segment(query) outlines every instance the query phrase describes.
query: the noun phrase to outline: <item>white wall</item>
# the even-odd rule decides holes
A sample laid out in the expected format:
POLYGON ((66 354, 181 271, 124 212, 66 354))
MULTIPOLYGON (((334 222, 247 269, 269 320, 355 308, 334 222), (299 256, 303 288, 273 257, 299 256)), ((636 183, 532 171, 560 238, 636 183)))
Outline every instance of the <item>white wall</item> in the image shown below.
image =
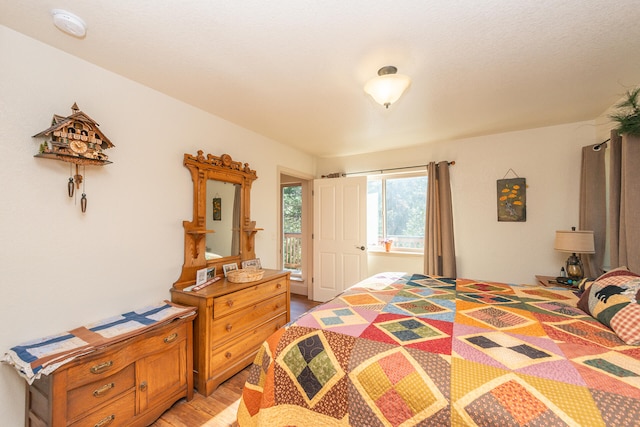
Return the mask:
MULTIPOLYGON (((453 202, 458 277, 518 283, 535 283, 535 274, 558 275, 567 255, 553 251, 554 231, 578 225, 579 181, 582 146, 593 144, 595 140, 595 127, 591 121, 563 125, 424 145, 384 152, 338 158, 318 159, 318 175, 336 172, 355 172, 375 169, 409 166, 444 160, 457 162, 450 170, 453 202), (504 178, 510 168, 527 181, 527 222, 497 222, 496 180, 504 178)), ((399 262, 398 255, 370 254, 370 275, 384 270, 405 271, 407 266, 415 268, 410 272, 423 272, 423 258, 414 256, 399 262)))
MULTIPOLYGON (((183 260, 183 220, 191 220, 192 184, 188 171, 182 164, 184 152, 195 154, 198 149, 217 155, 228 153, 235 160, 248 162, 259 178, 252 187, 252 217, 265 231, 257 234, 256 251, 265 267, 276 268, 277 238, 278 164, 306 174, 314 174, 314 161, 312 157, 236 126, 209 114, 0 26, 0 220, 0 323, 0 354, 12 346, 169 298, 169 289, 180 273, 183 260), (101 129, 116 145, 107 152, 114 164, 86 169, 87 214, 65 194, 70 166, 62 162, 35 158, 40 141, 30 137, 47 128, 54 113, 68 115, 74 102, 101 125, 101 129)), ((1 364, 0 369, 0 425, 17 426, 24 424, 24 382, 11 367, 1 364)))

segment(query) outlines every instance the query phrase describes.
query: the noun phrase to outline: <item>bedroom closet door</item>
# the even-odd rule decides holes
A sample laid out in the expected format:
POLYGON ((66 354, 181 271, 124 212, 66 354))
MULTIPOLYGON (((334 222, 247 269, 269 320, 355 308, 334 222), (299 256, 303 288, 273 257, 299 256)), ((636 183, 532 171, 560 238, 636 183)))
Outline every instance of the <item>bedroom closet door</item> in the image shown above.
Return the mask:
POLYGON ((353 177, 351 178, 335 178, 314 180, 314 237, 313 300, 323 302, 328 300, 367 276, 366 227, 366 213, 367 177, 353 177))

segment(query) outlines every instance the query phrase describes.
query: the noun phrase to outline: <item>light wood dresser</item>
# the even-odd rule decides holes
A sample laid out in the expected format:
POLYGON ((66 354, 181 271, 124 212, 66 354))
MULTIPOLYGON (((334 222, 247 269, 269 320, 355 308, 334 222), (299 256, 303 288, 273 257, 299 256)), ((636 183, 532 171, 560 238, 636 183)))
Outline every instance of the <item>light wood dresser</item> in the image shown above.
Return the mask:
POLYGON ((195 315, 149 329, 129 339, 82 356, 60 367, 49 375, 43 376, 27 388, 26 427, 94 426, 99 427, 111 427, 122 426, 133 427, 149 425, 178 400, 185 397, 189 400, 193 397, 192 328, 195 315))
POLYGON ((194 306, 198 308, 198 314, 194 324, 194 374, 195 386, 200 394, 207 396, 213 392, 221 383, 246 367, 253 361, 262 342, 290 320, 290 272, 266 270, 263 278, 257 281, 245 283, 232 283, 223 279, 198 291, 183 291, 175 288, 171 289, 172 301, 184 305, 194 306))

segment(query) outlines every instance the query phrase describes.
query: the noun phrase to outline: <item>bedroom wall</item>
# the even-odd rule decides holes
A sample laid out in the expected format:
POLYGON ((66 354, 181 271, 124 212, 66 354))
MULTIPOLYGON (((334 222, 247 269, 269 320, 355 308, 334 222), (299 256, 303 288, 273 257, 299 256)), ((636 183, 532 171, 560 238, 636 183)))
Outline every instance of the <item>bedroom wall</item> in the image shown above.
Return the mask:
MULTIPOLYGON (((2 305, 0 312, 0 354, 12 346, 170 298, 169 289, 179 276, 183 260, 183 220, 191 220, 192 186, 190 176, 182 161, 184 152, 195 153, 199 148, 213 154, 229 153, 235 160, 249 163, 260 177, 252 186, 252 217, 264 231, 257 234, 256 251, 265 267, 276 268, 277 232, 278 165, 309 175, 314 175, 314 158, 248 131, 209 114, 0 26, 0 154, 0 298, 2 305), (86 169, 87 214, 81 214, 79 205, 65 194, 70 165, 61 162, 34 158, 40 142, 30 136, 48 127, 54 113, 68 115, 74 102, 101 125, 101 129, 116 145, 107 152, 114 164, 86 169)), ((0 363, 0 425, 17 426, 24 424, 24 382, 11 367, 0 363)))
MULTIPOLYGON (((452 191, 458 277, 521 283, 535 283, 535 274, 557 275, 568 255, 553 250, 555 231, 578 225, 579 179, 582 146, 593 144, 596 137, 596 126, 592 121, 429 144, 384 152, 318 160, 318 175, 336 172, 351 172, 425 164, 431 161, 449 160, 457 163, 450 168, 452 191), (527 222, 497 222, 496 180, 504 178, 510 168, 527 181, 527 222)), ((369 275, 386 270, 423 272, 423 257, 410 256, 404 259, 395 254, 369 254, 369 275)), ((508 178, 515 177, 510 172, 508 178)))

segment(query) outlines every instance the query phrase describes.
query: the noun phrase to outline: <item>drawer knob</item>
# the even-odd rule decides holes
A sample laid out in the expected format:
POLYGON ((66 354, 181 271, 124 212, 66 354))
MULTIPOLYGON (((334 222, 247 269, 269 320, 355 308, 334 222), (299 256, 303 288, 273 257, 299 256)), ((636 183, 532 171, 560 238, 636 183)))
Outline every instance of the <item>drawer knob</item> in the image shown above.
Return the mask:
POLYGON ((233 300, 228 300, 227 303, 228 306, 231 307, 232 307, 234 303, 233 300))
POLYGON ((105 395, 112 389, 115 387, 115 383, 112 382, 104 385, 93 392, 93 396, 97 398, 101 397, 105 395))
POLYGON ((226 358, 229 359, 233 356, 232 355, 231 352, 227 352, 225 355, 226 358))
POLYGON ((178 333, 172 333, 172 334, 164 338, 164 342, 168 344, 176 340, 178 336, 178 333))
POLYGON ((145 381, 143 381, 141 382, 139 387, 141 391, 145 391, 147 388, 147 382, 145 381))
POLYGON ((283 286, 282 285, 281 283, 277 283, 277 289, 279 289, 283 286))
POLYGON ((103 427, 107 426, 112 423, 115 419, 115 415, 113 414, 104 418, 94 425, 94 427, 103 427))
POLYGON ((232 328, 232 324, 227 324, 226 326, 226 330, 227 332, 231 332, 232 328))
POLYGON ((107 370, 112 366, 113 366, 113 361, 109 361, 105 362, 95 365, 90 368, 90 372, 94 374, 99 374, 107 370))

